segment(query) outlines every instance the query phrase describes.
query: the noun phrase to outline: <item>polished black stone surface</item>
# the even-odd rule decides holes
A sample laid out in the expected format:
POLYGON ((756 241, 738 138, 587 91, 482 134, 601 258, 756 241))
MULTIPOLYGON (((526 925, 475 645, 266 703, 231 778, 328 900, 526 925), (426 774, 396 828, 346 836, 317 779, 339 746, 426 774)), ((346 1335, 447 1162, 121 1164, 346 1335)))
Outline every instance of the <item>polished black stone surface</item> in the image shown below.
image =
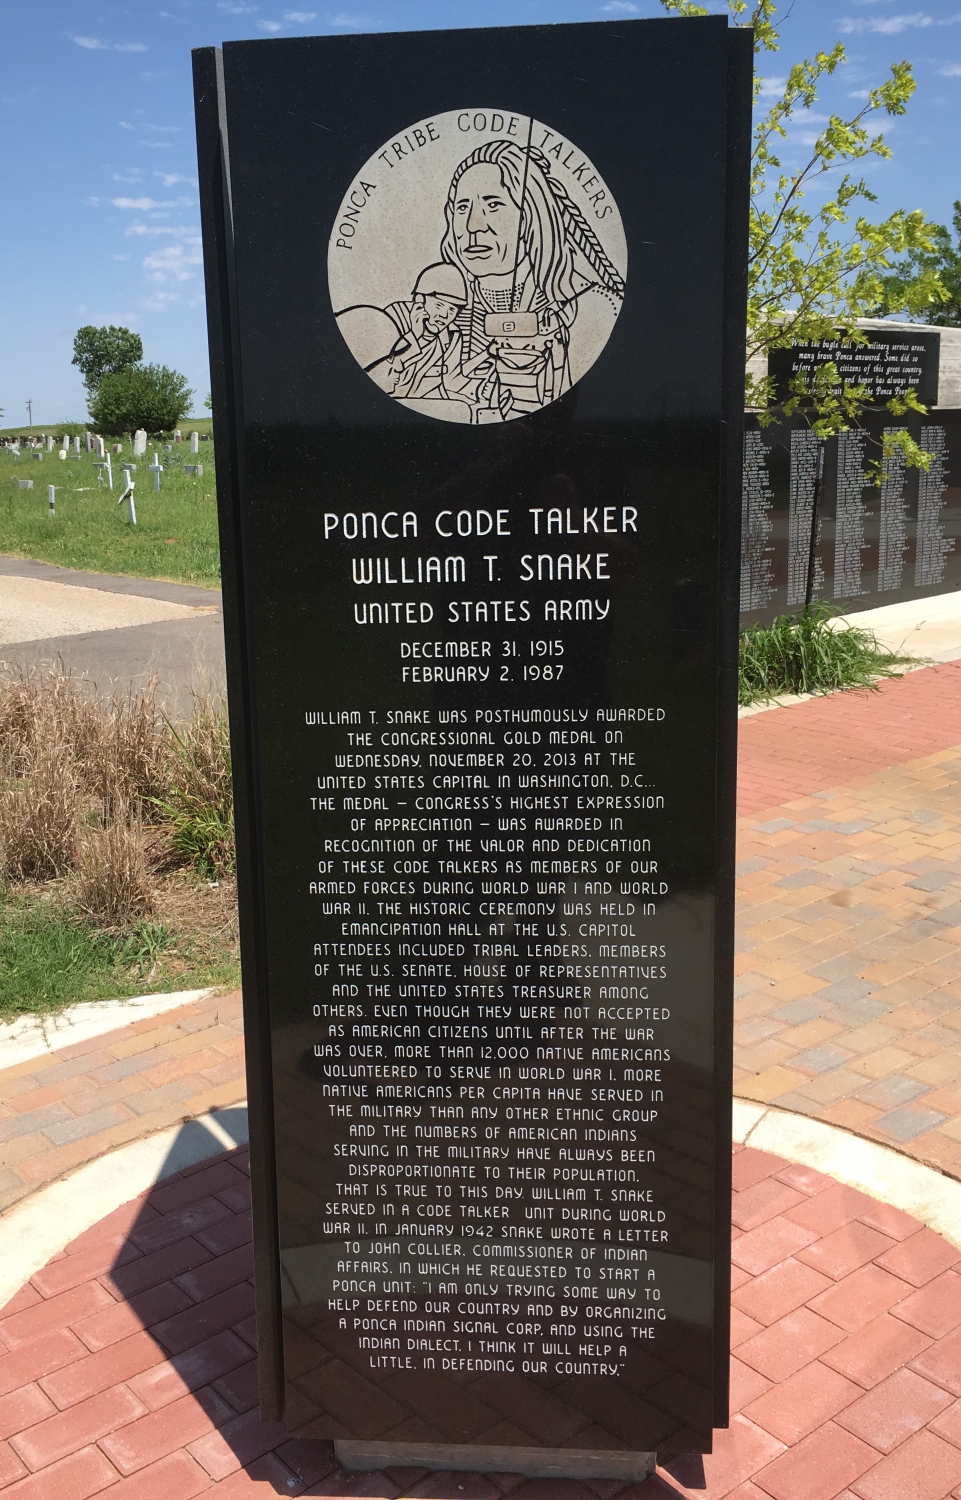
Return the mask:
POLYGON ((709 1449, 713 1423, 724 1422, 725 1309, 714 1288, 727 1254, 725 1101, 730 1097, 727 854, 719 851, 733 800, 730 754, 720 777, 722 641, 737 604, 721 604, 721 547, 733 524, 723 479, 731 435, 725 358, 731 251, 726 239, 730 31, 717 19, 229 44, 222 55, 235 252, 218 248, 214 188, 204 184, 209 286, 234 313, 214 342, 233 372, 214 398, 235 462, 223 490, 228 641, 249 713, 234 735, 249 807, 246 930, 251 1037, 263 1007, 260 1232, 273 1209, 265 1185, 275 1171, 288 1409, 305 1435, 585 1448, 709 1449), (327 285, 327 242, 345 193, 366 159, 412 123, 480 102, 544 121, 591 158, 619 208, 628 247, 626 292, 609 340, 585 375, 528 415, 458 424, 403 406, 362 370, 337 327, 327 285))
POLYGON ((941 594, 961 587, 961 411, 949 408, 897 417, 875 406, 864 411, 855 429, 823 443, 822 479, 817 482, 818 444, 803 414, 763 427, 749 414, 745 439, 742 546, 741 608, 743 624, 764 624, 804 606, 810 581, 810 599, 850 613, 941 594), (904 427, 931 458, 927 470, 906 466, 897 451, 883 466, 885 434, 904 427))

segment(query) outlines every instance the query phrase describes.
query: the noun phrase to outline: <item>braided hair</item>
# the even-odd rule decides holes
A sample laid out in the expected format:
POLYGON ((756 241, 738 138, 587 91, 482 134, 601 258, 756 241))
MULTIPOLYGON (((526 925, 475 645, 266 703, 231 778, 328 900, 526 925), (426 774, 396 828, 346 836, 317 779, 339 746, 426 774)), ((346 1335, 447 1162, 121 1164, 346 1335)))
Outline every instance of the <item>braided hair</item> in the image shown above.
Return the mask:
POLYGON ((624 298, 625 281, 603 248, 592 227, 560 181, 552 175, 550 160, 539 148, 524 147, 505 139, 496 139, 479 146, 459 164, 452 178, 445 205, 446 228, 441 247, 441 257, 450 263, 459 264, 453 226, 458 183, 468 169, 479 164, 497 165, 505 190, 522 210, 519 234, 520 245, 531 266, 536 284, 554 305, 560 307, 577 295, 573 277, 576 249, 593 272, 598 286, 615 306, 624 298))

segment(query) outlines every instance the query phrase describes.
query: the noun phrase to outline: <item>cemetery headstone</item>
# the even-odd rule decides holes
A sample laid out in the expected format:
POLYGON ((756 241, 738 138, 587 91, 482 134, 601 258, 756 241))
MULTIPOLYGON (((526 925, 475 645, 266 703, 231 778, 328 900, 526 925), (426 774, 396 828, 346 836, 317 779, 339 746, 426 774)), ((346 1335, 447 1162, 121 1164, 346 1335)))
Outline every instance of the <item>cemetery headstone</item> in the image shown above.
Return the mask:
POLYGON ((144 429, 139 429, 134 433, 133 446, 134 457, 146 455, 147 435, 144 429))
POLYGON ((128 518, 131 525, 136 526, 137 521, 134 494, 135 488, 135 482, 131 476, 128 466, 124 465, 125 487, 118 501, 118 505, 126 502, 128 509, 128 518))
POLYGON ((29 489, 33 489, 34 485, 34 480, 21 480, 16 481, 20 490, 29 489))
POLYGON ((73 439, 73 448, 74 454, 79 456, 81 449, 81 442, 80 437, 75 435, 73 439))
POLYGON ((197 454, 199 451, 199 432, 193 431, 190 436, 190 446, 192 454, 197 454))
POLYGON ((95 439, 97 451, 101 460, 106 456, 106 450, 104 441, 101 436, 97 435, 95 439))
POLYGON ((85 434, 85 441, 86 451, 89 453, 93 451, 93 436, 88 430, 85 434))
POLYGON ((66 448, 59 449, 59 459, 63 461, 67 460, 68 453, 66 448))
POLYGON ((184 465, 184 472, 186 476, 203 477, 203 465, 199 463, 197 464, 188 464, 184 465))
POLYGON ((153 473, 155 493, 160 491, 160 475, 163 471, 163 466, 159 462, 158 454, 155 451, 153 463, 148 466, 149 471, 153 473))
POLYGON ((55 499, 58 486, 49 485, 48 488, 48 515, 53 518, 56 514, 56 501, 55 499))
POLYGON ((334 1439, 341 1462, 526 1470, 550 1445, 554 1472, 643 1478, 658 1447, 706 1452, 728 1418, 733 880, 738 577, 752 56, 750 33, 712 18, 233 43, 195 53, 195 83, 224 584, 248 1032, 261 1415, 271 1421, 311 1400, 311 1435, 334 1439))
POLYGON ((176 444, 183 440, 181 431, 178 429, 174 431, 173 440, 176 444))
POLYGON ((47 453, 52 453, 54 448, 54 441, 52 436, 49 435, 44 438, 45 449, 47 453))
POLYGON ((33 458, 37 461, 43 461, 43 453, 36 450, 33 454, 33 458))

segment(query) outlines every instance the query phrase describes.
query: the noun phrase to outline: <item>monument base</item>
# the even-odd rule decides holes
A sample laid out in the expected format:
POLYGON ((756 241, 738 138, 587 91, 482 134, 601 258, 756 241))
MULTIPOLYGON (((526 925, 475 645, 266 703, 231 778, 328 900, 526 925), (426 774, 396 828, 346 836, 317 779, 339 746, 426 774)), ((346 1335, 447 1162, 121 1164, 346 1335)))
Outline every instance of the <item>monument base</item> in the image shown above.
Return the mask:
POLYGON ((607 1478, 639 1483, 655 1472, 656 1453, 613 1450, 550 1449, 533 1447, 495 1446, 336 1440, 334 1444, 335 1456, 343 1468, 359 1470, 379 1469, 386 1466, 415 1467, 442 1470, 513 1473, 531 1477, 569 1478, 574 1479, 607 1478))

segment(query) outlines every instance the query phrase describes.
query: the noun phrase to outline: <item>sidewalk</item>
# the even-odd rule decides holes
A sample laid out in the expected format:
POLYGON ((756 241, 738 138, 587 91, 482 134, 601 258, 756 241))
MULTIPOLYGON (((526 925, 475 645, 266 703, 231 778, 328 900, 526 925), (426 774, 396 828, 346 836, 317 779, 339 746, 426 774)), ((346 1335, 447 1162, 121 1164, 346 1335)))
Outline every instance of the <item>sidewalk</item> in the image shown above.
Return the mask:
POLYGON ((961 666, 953 663, 918 671, 883 685, 879 692, 812 700, 741 722, 738 914, 735 1091, 743 1096, 818 1117, 890 1144, 956 1175, 961 1173, 961 759, 961 666))
MULTIPOLYGON (((208 1493, 215 1500, 291 1495, 473 1500, 680 1500, 946 1500, 961 1490, 961 1250, 900 1212, 813 1171, 754 1149, 735 1148, 732 1426, 717 1435, 714 1455, 673 1460, 640 1486, 613 1481, 529 1480, 515 1474, 431 1473, 416 1468, 352 1474, 337 1467, 330 1442, 312 1436, 319 1406, 334 1410, 347 1387, 411 1423, 394 1397, 390 1371, 372 1371, 361 1351, 325 1358, 311 1339, 289 1350, 294 1372, 289 1428, 258 1420, 245 1152, 234 1152, 180 1173, 113 1213, 38 1272, 0 1315, 0 1491, 6 1500, 185 1500, 208 1493)), ((492 1441, 503 1423, 529 1419, 530 1405, 513 1395, 514 1376, 501 1375, 462 1380, 460 1406, 432 1423, 469 1423, 475 1441, 492 1441)), ((532 1441, 580 1447, 577 1431, 558 1427, 564 1376, 545 1381, 532 1441)), ((616 1441, 619 1428, 614 1388, 601 1420, 616 1441)), ((685 1402, 682 1380, 660 1386, 660 1400, 685 1402)))
POLYGON ((240 991, 223 996, 211 996, 184 1007, 57 1050, 5 1070, 0 1056, 0 1213, 43 1185, 124 1143, 193 1116, 246 1099, 240 991))

